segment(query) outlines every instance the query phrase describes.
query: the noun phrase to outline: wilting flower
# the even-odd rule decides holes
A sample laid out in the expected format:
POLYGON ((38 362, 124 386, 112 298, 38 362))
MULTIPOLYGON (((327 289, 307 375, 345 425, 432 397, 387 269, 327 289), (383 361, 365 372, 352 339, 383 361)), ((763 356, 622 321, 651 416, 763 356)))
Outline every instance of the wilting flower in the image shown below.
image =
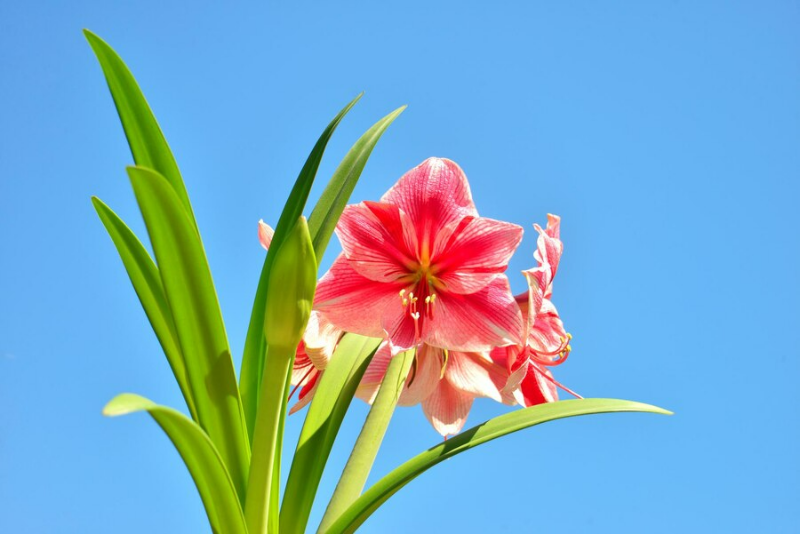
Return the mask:
MULTIPOLYGON (((456 434, 462 429, 475 397, 486 397, 513 405, 513 397, 503 391, 509 375, 504 367, 492 361, 486 352, 449 351, 424 344, 417 350, 416 359, 397 403, 402 406, 409 406, 421 403, 424 414, 437 432, 444 436, 456 434)), ((357 396, 370 403, 374 400, 392 357, 389 345, 386 341, 375 354, 358 388, 357 396)))
POLYGON ((346 207, 336 229, 344 251, 319 282, 314 308, 326 314, 338 328, 363 335, 390 339, 393 353, 417 346, 421 343, 452 351, 484 351, 494 347, 521 343, 522 317, 511 293, 505 271, 509 260, 521 240, 522 230, 519 226, 478 216, 465 175, 455 163, 447 159, 430 158, 404 175, 378 202, 364 202, 346 207))
POLYGON ((558 365, 565 361, 571 349, 569 343, 571 336, 566 331, 555 307, 551 302, 553 282, 563 249, 560 239, 560 217, 548 214, 548 223, 545 229, 535 224, 539 236, 534 256, 539 266, 522 272, 528 281, 528 291, 515 297, 525 319, 525 344, 496 348, 491 353, 492 360, 508 368, 510 375, 506 390, 511 392, 518 403, 524 406, 556 401, 558 397, 557 386, 571 392, 553 379, 552 374, 547 367, 558 365))

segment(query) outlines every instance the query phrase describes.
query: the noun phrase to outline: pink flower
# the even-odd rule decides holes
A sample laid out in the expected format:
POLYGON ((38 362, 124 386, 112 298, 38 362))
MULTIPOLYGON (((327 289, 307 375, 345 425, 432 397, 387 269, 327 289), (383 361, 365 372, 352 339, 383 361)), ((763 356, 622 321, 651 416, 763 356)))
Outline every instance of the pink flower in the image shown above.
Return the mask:
POLYGON ((519 404, 527 406, 558 400, 557 386, 571 393, 571 391, 555 381, 548 367, 558 365, 565 361, 571 349, 569 342, 571 335, 566 332, 555 306, 551 302, 553 282, 563 249, 560 239, 560 217, 549 214, 546 230, 535 224, 539 236, 534 257, 540 265, 523 272, 528 282, 529 288, 527 292, 515 297, 525 319, 525 333, 526 343, 514 346, 496 348, 491 353, 492 360, 507 367, 510 375, 506 390, 512 394, 519 404))
POLYGON ((481 351, 504 345, 520 344, 523 327, 521 313, 511 293, 505 272, 508 261, 520 242, 523 232, 519 226, 478 216, 465 175, 455 163, 447 159, 430 158, 404 175, 378 202, 364 202, 346 207, 336 230, 344 250, 317 286, 315 308, 324 313, 338 328, 368 336, 388 338, 395 353, 424 343, 453 351, 481 351))
MULTIPOLYGON (((512 405, 515 401, 511 395, 503 392, 508 376, 507 370, 490 359, 487 353, 448 351, 425 344, 418 349, 415 362, 397 403, 402 406, 409 406, 421 403, 424 414, 437 432, 444 436, 456 434, 463 428, 474 399, 478 397, 486 397, 512 405)), ((357 396, 369 403, 373 402, 392 356, 389 342, 384 342, 375 354, 358 388, 357 396)))

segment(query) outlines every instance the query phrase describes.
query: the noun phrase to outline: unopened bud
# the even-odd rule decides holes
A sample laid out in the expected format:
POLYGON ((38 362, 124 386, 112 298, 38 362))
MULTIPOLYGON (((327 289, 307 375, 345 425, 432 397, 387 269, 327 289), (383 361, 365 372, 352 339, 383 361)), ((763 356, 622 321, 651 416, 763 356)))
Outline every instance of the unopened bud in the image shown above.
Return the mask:
POLYGON ((317 265, 312 242, 305 217, 301 216, 281 244, 279 249, 275 251, 275 258, 271 266, 268 284, 265 317, 265 336, 269 345, 293 350, 301 340, 311 312, 317 279, 317 265))

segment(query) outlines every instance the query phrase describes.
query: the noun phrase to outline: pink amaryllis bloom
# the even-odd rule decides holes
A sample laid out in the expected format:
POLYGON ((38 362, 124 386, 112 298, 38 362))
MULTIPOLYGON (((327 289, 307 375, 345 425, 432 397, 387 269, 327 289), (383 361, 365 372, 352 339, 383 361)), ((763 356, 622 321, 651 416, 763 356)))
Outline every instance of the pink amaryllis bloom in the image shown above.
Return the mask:
POLYGON ((571 349, 569 343, 571 336, 565 330, 556 308, 551 302, 553 281, 564 249, 560 237, 560 217, 549 214, 547 228, 534 225, 539 235, 534 256, 539 266, 522 272, 528 281, 528 291, 515 297, 525 319, 525 343, 515 346, 495 348, 491 353, 492 360, 508 368, 510 375, 506 388, 520 405, 529 406, 558 400, 557 386, 571 393, 571 391, 555 381, 548 367, 559 365, 565 361, 571 349))
MULTIPOLYGON (((508 404, 514 404, 514 398, 504 390, 508 377, 507 369, 489 359, 488 353, 474 352, 448 351, 424 344, 417 351, 416 360, 401 392, 398 403, 402 406, 410 406, 421 403, 424 414, 437 432, 444 436, 456 434, 462 430, 475 397, 486 397, 508 404)), ((384 342, 374 356, 357 390, 357 396, 369 403, 373 402, 392 356, 389 342, 384 342)))
POLYGON ((505 272, 508 261, 520 242, 523 232, 519 226, 478 216, 466 177, 458 165, 448 159, 430 158, 404 175, 379 201, 347 206, 335 230, 344 250, 317 286, 315 308, 324 313, 339 328, 364 335, 389 339, 394 353, 425 343, 434 347, 460 351, 484 351, 493 347, 520 343, 523 329, 521 313, 511 293, 505 272))
MULTIPOLYGON (((312 310, 303 338, 299 344, 297 349, 290 382, 293 387, 290 397, 299 389, 298 402, 289 410, 290 415, 301 409, 311 401, 321 376, 327 365, 338 342, 344 332, 336 327, 322 314, 317 311, 312 310)), ((259 240, 263 248, 268 250, 275 231, 263 221, 259 221, 259 240)))

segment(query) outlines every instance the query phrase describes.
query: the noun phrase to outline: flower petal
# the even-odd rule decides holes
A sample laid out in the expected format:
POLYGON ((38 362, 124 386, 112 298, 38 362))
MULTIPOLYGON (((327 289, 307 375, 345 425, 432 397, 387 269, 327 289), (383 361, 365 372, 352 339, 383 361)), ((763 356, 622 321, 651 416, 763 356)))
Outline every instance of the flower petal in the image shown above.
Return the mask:
POLYGON ((544 230, 536 223, 534 227, 539 234, 537 241, 537 249, 534 253, 534 258, 542 265, 549 265, 550 269, 550 279, 546 292, 549 296, 549 286, 557 271, 561 256, 563 252, 563 244, 560 239, 560 217, 548 213, 548 222, 547 226, 544 230))
POLYGON ((304 385, 299 393, 298 400, 291 408, 288 413, 291 415, 302 409, 304 407, 311 402, 320 380, 322 372, 315 372, 304 385))
POLYGON ((266 250, 268 250, 274 235, 274 230, 267 224, 263 220, 259 220, 259 225, 258 234, 259 240, 262 246, 266 250))
POLYGON ((363 202, 356 205, 351 205, 346 207, 336 227, 336 232, 341 242, 343 251, 355 271, 368 279, 379 282, 395 282, 400 278, 408 275, 417 258, 417 250, 416 237, 413 226, 408 217, 395 205, 383 202, 363 202))
POLYGON ((452 224, 437 237, 432 262, 438 279, 445 284, 447 291, 463 294, 475 292, 483 288, 497 275, 506 271, 510 258, 519 245, 523 235, 523 229, 517 225, 482 217, 464 219, 468 222, 460 225, 454 230, 452 224))
POLYGON ((315 310, 312 310, 305 333, 303 337, 305 352, 308 358, 312 361, 316 369, 323 370, 326 368, 332 354, 343 332, 329 321, 325 315, 315 310))
POLYGON ((434 391, 422 403, 423 412, 436 431, 443 436, 458 434, 463 427, 465 423, 473 402, 473 398, 470 394, 462 392, 454 387, 446 380, 442 380, 434 391))
POLYGON ((545 367, 530 361, 525 364, 525 374, 515 392, 515 396, 520 405, 528 407, 547 402, 554 402, 558 400, 558 392, 556 386, 550 381, 545 378, 543 374, 552 377, 551 372, 545 367))
POLYGON ((398 405, 403 406, 412 406, 422 402, 431 395, 436 388, 443 380, 441 379, 442 371, 442 366, 441 351, 433 347, 424 345, 417 351, 416 360, 406 381, 406 386, 403 390, 399 399, 398 405))
POLYGON ((445 378, 453 387, 473 396, 486 397, 502 402, 502 391, 508 379, 508 374, 504 368, 484 358, 478 353, 468 353, 456 351, 449 351, 445 368, 445 378))
POLYGON ((382 318, 383 336, 390 340, 394 354, 408 350, 418 345, 419 337, 418 331, 419 327, 411 316, 408 309, 404 306, 398 297, 394 302, 390 302, 385 310, 382 318))
POLYGON ((446 293, 439 294, 434 309, 434 315, 425 322, 422 337, 424 341, 434 346, 454 350, 470 352, 489 350, 497 346, 522 344, 523 324, 520 309, 510 291, 507 276, 500 274, 484 288, 474 293, 465 295, 446 293))
MULTIPOLYGON (((434 348, 423 346, 416 355, 417 360, 413 365, 400 396, 398 404, 402 406, 411 406, 419 403, 425 398, 430 395, 440 381, 441 371, 441 362, 434 348)), ((393 351, 389 342, 384 342, 379 347, 372 359, 360 383, 356 393, 357 397, 371 404, 374 400, 392 357, 398 357, 392 355, 393 351)))
POLYGON ((563 349, 566 342, 567 334, 561 320, 555 307, 549 299, 543 299, 540 311, 535 318, 532 329, 530 331, 528 339, 528 344, 533 351, 544 354, 553 355, 563 349))
POLYGON ((398 293, 402 285, 375 282, 364 277, 354 271, 345 257, 341 254, 334 262, 330 269, 318 283, 315 297, 314 308, 325 315, 332 324, 342 330, 372 337, 384 337, 381 319, 390 304, 396 304, 400 298, 398 293))
POLYGON ((388 342, 384 341, 379 346, 369 364, 360 382, 356 392, 356 396, 367 403, 372 404, 385 374, 392 357, 392 353, 391 348, 388 342))
POLYGON ((436 236, 447 226, 468 216, 477 216, 470 189, 465 175, 458 165, 450 160, 438 158, 429 158, 418 166, 404 174, 392 188, 380 200, 396 205, 409 216, 417 233, 418 241, 424 250, 432 245, 436 236))
POLYGON ((528 283, 528 293, 515 296, 525 319, 526 333, 526 337, 532 328, 536 318, 541 309, 546 289, 550 283, 550 272, 548 265, 542 266, 522 271, 528 283))

